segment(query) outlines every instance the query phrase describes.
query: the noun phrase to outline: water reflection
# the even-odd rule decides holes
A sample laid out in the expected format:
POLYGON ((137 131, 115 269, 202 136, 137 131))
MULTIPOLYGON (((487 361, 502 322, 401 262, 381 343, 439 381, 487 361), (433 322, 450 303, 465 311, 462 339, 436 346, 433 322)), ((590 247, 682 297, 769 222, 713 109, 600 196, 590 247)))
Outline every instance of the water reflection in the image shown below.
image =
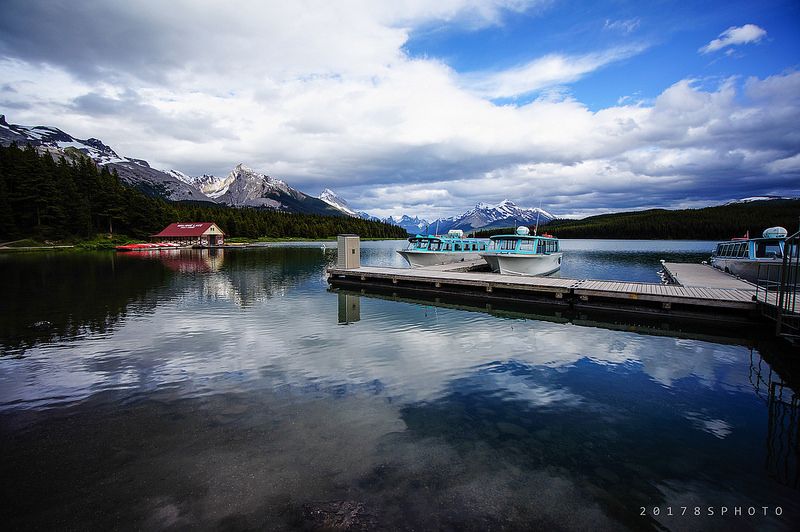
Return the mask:
MULTIPOLYGON (((795 389, 791 388, 787 381, 769 365, 757 351, 751 349, 749 378, 756 395, 766 403, 768 410, 768 429, 766 441, 766 467, 771 477, 781 483, 796 489, 800 488, 800 396, 795 389)), ((799 373, 788 373, 784 370, 784 375, 792 375, 796 378, 800 377, 799 373)))
POLYGON ((354 323, 360 320, 360 297, 355 294, 351 294, 340 292, 338 295, 338 324, 347 324, 354 323))
MULTIPOLYGON (((777 361, 788 358, 750 334, 709 333, 681 325, 603 320, 601 315, 528 314, 517 308, 466 308, 447 302, 407 301, 325 291, 324 269, 336 256, 315 246, 152 257, 92 256, 97 263, 72 267, 66 254, 49 266, 17 259, 2 265, 11 276, 30 275, 13 269, 37 271, 56 286, 60 266, 83 291, 67 288, 57 305, 69 323, 91 323, 92 312, 71 306, 83 298, 117 302, 116 319, 102 329, 78 328, 76 333, 39 338, 29 332, 35 313, 2 328, 23 341, 25 357, 0 357, 0 465, 2 478, 0 517, 11 528, 142 529, 189 528, 269 529, 314 528, 344 514, 361 529, 667 529, 738 527, 790 529, 799 515, 796 482, 796 372, 777 361), (783 505, 784 516, 750 521, 670 520, 639 516, 639 506, 694 504, 783 505)), ((37 290, 31 304, 45 313, 49 290, 37 290)))

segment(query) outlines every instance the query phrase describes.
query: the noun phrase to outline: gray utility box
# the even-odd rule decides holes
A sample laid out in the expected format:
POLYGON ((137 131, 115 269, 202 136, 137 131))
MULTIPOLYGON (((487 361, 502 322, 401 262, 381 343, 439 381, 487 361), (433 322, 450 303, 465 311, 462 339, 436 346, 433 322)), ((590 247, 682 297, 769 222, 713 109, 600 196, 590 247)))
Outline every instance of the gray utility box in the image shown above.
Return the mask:
POLYGON ((360 267, 360 237, 357 235, 344 234, 346 235, 338 235, 338 246, 337 267, 345 269, 356 269, 360 267))

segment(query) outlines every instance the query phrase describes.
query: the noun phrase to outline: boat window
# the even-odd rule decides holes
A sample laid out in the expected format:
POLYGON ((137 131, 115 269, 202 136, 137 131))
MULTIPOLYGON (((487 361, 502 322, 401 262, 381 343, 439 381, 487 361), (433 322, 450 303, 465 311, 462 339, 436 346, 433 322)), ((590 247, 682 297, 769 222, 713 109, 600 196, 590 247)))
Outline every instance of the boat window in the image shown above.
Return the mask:
POLYGON ((715 254, 718 256, 721 256, 722 252, 722 244, 718 244, 715 254))
POLYGON ((747 244, 745 243, 741 243, 737 245, 737 256, 740 257, 746 257, 747 253, 747 244))
POLYGON ((501 241, 501 248, 499 249, 505 250, 509 250, 509 251, 517 249, 516 248, 516 244, 517 244, 516 240, 507 239, 501 241))
POLYGON ((454 250, 457 251, 461 251, 461 244, 457 243, 455 243, 454 246, 454 250))
POLYGON ((524 251, 533 252, 534 250, 534 241, 532 240, 524 240, 520 242, 520 251, 524 251))
POLYGON ((421 240, 419 246, 420 249, 427 249, 429 244, 429 241, 427 240, 421 240))
POLYGON ((782 254, 780 245, 780 241, 763 241, 757 243, 756 248, 756 258, 781 258, 782 254))
POLYGON ((444 247, 444 251, 450 251, 452 250, 451 245, 450 243, 446 243, 444 247))
POLYGON ((429 246, 429 250, 433 251, 437 251, 440 250, 441 246, 441 242, 437 241, 431 241, 430 245, 429 246))
POLYGON ((730 246, 731 245, 727 244, 723 246, 723 256, 730 256, 730 246))

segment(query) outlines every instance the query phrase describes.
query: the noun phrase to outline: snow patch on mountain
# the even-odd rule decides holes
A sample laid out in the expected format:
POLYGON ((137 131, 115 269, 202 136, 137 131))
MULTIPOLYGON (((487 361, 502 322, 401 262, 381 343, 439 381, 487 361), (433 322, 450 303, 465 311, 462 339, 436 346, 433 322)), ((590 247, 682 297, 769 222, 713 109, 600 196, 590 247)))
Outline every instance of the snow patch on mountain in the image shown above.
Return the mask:
POLYGON ((799 199, 795 197, 783 196, 752 196, 754 197, 749 197, 731 201, 724 204, 727 205, 753 202, 758 201, 784 200, 792 200, 799 199))
POLYGON ((480 202, 472 209, 460 215, 446 218, 441 218, 430 223, 431 230, 443 233, 452 229, 461 229, 467 231, 492 226, 496 227, 518 225, 543 225, 555 219, 554 215, 540 208, 523 208, 506 199, 496 205, 480 202))
POLYGON ((427 221, 416 216, 412 217, 405 214, 399 217, 395 217, 391 216, 383 220, 384 222, 402 227, 404 229, 410 234, 417 234, 422 232, 426 232, 429 225, 427 221))
POLYGON ((360 217, 360 214, 350 208, 346 200, 337 195, 335 192, 327 188, 326 187, 318 197, 321 200, 333 207, 350 216, 356 217, 360 217))

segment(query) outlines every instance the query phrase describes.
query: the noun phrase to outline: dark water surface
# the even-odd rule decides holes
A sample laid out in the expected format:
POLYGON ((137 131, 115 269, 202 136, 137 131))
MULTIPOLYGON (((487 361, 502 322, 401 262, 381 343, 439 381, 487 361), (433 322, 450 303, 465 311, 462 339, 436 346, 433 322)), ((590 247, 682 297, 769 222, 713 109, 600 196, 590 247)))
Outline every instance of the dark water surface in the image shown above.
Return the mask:
MULTIPOLYGON (((793 530, 799 524, 797 353, 752 331, 684 333, 672 326, 641 328, 630 322, 607 323, 462 308, 328 291, 323 271, 336 260, 331 243, 217 251, 171 251, 158 254, 68 253, 0 254, 3 291, 0 301, 0 521, 12 529, 228 529, 475 530, 558 529, 793 530)), ((703 260, 713 244, 692 242, 565 241, 564 277, 658 281, 658 260, 703 260)), ((363 263, 400 265, 397 242, 363 242, 363 263)))

